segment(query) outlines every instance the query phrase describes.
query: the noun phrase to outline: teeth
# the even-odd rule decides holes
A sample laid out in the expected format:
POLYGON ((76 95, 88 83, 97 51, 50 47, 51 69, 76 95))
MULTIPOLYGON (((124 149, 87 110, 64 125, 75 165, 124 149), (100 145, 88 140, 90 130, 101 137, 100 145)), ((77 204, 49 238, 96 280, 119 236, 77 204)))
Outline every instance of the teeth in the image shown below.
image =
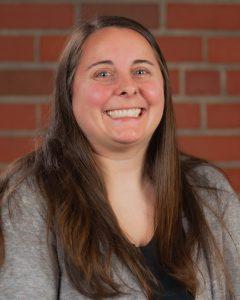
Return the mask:
POLYGON ((119 110, 115 110, 107 111, 107 114, 112 118, 130 117, 138 117, 141 112, 141 109, 140 108, 136 108, 136 109, 119 110))

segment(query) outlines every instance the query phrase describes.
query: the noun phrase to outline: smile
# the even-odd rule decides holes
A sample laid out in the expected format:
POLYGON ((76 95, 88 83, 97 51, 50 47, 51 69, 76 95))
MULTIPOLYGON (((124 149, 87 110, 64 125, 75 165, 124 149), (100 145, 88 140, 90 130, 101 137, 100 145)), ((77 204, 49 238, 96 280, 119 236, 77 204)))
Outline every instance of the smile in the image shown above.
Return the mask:
POLYGON ((145 111, 147 109, 143 108, 133 108, 129 109, 121 109, 111 110, 105 111, 106 114, 113 119, 128 118, 137 118, 141 116, 145 111))

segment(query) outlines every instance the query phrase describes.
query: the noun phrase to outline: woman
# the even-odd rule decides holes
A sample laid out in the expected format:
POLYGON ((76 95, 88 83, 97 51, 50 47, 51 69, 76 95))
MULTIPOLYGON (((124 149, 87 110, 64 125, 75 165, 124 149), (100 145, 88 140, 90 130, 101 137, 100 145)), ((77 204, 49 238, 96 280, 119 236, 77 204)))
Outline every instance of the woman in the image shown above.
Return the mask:
POLYGON ((206 161, 180 152, 177 146, 170 86, 167 67, 161 51, 151 33, 139 23, 127 18, 115 16, 102 16, 88 23, 82 23, 70 37, 61 57, 57 71, 52 119, 41 144, 36 150, 16 161, 1 179, 1 194, 2 216, 0 292, 2 299, 110 299, 160 299, 240 299, 239 243, 240 239, 240 205, 239 200, 221 170, 206 161))

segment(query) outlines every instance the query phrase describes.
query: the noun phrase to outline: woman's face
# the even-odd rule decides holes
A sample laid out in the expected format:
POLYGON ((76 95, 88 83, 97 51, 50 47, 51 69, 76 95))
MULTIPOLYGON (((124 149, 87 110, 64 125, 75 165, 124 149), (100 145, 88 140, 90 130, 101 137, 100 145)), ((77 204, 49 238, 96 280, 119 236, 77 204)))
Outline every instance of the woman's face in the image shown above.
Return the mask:
MULTIPOLYGON (((163 78, 156 58, 150 45, 142 35, 133 30, 125 28, 107 27, 94 32, 85 42, 82 50, 82 54, 76 72, 73 84, 73 97, 72 102, 73 112, 78 123, 84 133, 98 154, 104 154, 104 151, 117 151, 140 145, 146 147, 154 131, 158 125, 162 117, 164 105, 164 97, 163 78), (130 109, 128 108, 144 109, 143 113, 138 117, 126 115, 117 115, 116 110, 130 109), (105 112, 109 110, 113 111, 111 116, 105 112)), ((137 109, 134 113, 138 113, 137 109)))

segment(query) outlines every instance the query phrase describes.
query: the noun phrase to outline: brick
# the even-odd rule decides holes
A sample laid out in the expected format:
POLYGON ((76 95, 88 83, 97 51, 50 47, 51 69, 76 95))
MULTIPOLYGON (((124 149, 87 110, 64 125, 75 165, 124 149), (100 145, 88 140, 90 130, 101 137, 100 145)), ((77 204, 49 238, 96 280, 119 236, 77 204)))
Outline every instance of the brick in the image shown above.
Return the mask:
POLYGON ((205 29, 228 30, 236 30, 240 29, 240 4, 227 4, 193 3, 169 3, 167 7, 168 14, 167 15, 167 27, 171 28, 186 29, 205 29))
POLYGON ((175 62, 188 61, 201 61, 202 59, 202 39, 198 37, 175 36, 174 37, 170 36, 162 36, 158 37, 157 36, 157 40, 161 50, 162 50, 165 57, 167 61, 175 62))
POLYGON ((227 91, 229 95, 240 95, 240 71, 228 71, 227 74, 227 91))
POLYGON ((169 77, 171 85, 171 90, 173 95, 178 94, 179 92, 179 74, 178 70, 169 70, 169 77))
POLYGON ((32 61, 34 58, 34 42, 33 37, 23 36, 0 36, 0 61, 32 61))
POLYGON ((179 145, 181 150, 187 153, 189 153, 209 160, 216 161, 240 160, 240 140, 239 136, 179 136, 178 139, 179 145))
POLYGON ((43 61, 57 61, 61 52, 62 51, 67 38, 67 36, 63 35, 65 36, 42 36, 40 40, 40 60, 43 61))
POLYGON ((53 88, 52 81, 53 76, 52 71, 46 70, 36 71, 38 70, 0 70, 0 95, 46 95, 51 93, 53 88))
POLYGON ((211 128, 230 128, 239 127, 240 129, 240 104, 208 104, 207 107, 207 119, 208 127, 211 128))
POLYGON ((185 90, 186 94, 191 95, 218 95, 220 92, 220 77, 218 72, 216 71, 200 71, 191 70, 187 71, 186 72, 185 84, 186 84, 185 90))
POLYGON ((233 189, 238 193, 240 193, 240 169, 227 168, 225 169, 224 167, 224 170, 226 174, 227 175, 231 185, 232 185, 233 189))
POLYGON ((74 9, 73 5, 69 4, 63 4, 37 3, 33 4, 27 3, 15 3, 9 4, 0 4, 0 28, 15 29, 30 29, 34 28, 53 29, 59 29, 70 28, 74 23, 74 9))
POLYGON ((87 20, 92 18, 98 15, 119 15, 131 18, 139 22, 149 28, 158 28, 159 24, 159 8, 157 4, 114 4, 100 3, 88 4, 86 3, 81 5, 81 11, 80 9, 82 19, 87 20))
POLYGON ((214 38, 210 38, 208 41, 208 58, 210 62, 222 62, 229 63, 240 62, 240 38, 238 37, 218 37, 214 38))
POLYGON ((21 156, 33 150, 34 148, 34 142, 32 138, 26 137, 0 137, 0 162, 7 163, 11 162, 21 156))
POLYGON ((22 129, 26 129, 30 130, 36 128, 35 111, 35 105, 31 104, 0 104, 0 130, 7 130, 22 129))
POLYGON ((199 106, 198 104, 188 103, 175 103, 174 106, 174 108, 176 123, 177 128, 198 128, 200 125, 200 113, 199 106))
POLYGON ((41 107, 41 126, 47 126, 50 119, 50 105, 48 104, 42 104, 41 107))

